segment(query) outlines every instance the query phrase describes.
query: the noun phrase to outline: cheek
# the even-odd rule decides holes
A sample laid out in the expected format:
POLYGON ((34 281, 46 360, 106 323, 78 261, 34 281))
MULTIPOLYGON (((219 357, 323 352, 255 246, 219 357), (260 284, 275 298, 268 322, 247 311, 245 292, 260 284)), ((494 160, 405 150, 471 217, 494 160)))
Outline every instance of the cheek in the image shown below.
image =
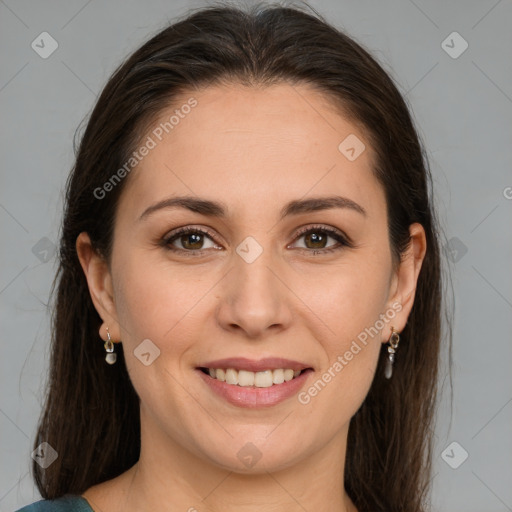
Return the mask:
POLYGON ((123 341, 132 344, 136 343, 145 338, 160 340, 164 332, 170 330, 179 320, 182 301, 178 299, 183 296, 183 284, 177 279, 171 277, 168 271, 149 262, 135 253, 117 258, 116 263, 117 272, 114 276, 116 310, 124 337, 123 341))
POLYGON ((192 345, 192 340, 199 338, 200 326, 204 325, 204 306, 208 301, 208 294, 215 279, 212 272, 203 275, 193 264, 185 271, 172 267, 160 255, 135 252, 117 260, 116 308, 122 332, 124 345, 132 351, 145 339, 150 339, 160 350, 160 365, 165 361, 166 366, 179 365, 179 359, 175 356, 184 354, 192 345))
POLYGON ((333 434, 339 426, 348 422, 361 406, 369 390, 374 377, 381 348, 381 332, 376 326, 382 312, 385 296, 383 292, 385 279, 362 279, 361 275, 348 272, 346 276, 338 277, 337 287, 332 282, 328 293, 312 297, 311 308, 321 321, 316 323, 327 325, 328 329, 321 330, 326 334, 317 338, 323 353, 321 357, 322 365, 314 379, 299 397, 299 402, 311 411, 311 421, 318 422, 317 427, 326 429, 333 434), (330 425, 321 425, 328 415, 330 425))
POLYGON ((181 402, 186 401, 188 395, 175 377, 179 371, 180 359, 191 347, 193 338, 197 338, 190 328, 201 323, 193 320, 199 309, 194 307, 204 293, 200 291, 207 286, 196 286, 181 274, 173 273, 160 262, 153 261, 147 254, 139 256, 135 250, 133 253, 117 260, 115 280, 116 308, 121 329, 126 365, 130 378, 142 402, 147 404, 150 410, 160 409, 163 416, 169 415, 169 421, 181 402), (150 353, 145 365, 142 353, 150 353))
POLYGON ((382 329, 386 323, 381 320, 388 295, 388 277, 386 262, 377 260, 371 261, 360 258, 358 263, 340 268, 316 281, 316 293, 307 292, 307 286, 303 288, 302 293, 307 294, 307 303, 312 312, 311 318, 315 317, 315 321, 324 335, 317 338, 320 342, 325 353, 322 359, 322 368, 315 386, 306 391, 305 401, 321 393, 323 397, 315 404, 336 404, 336 410, 343 416, 354 414, 364 399, 372 382, 382 344, 382 329), (317 286, 322 283, 322 287, 317 286))
POLYGON ((334 339, 343 340, 357 337, 360 332, 375 325, 384 309, 389 292, 388 283, 389 276, 387 270, 386 261, 372 263, 362 258, 355 257, 351 262, 325 273, 315 275, 303 282, 301 295, 313 313, 325 323, 334 339))

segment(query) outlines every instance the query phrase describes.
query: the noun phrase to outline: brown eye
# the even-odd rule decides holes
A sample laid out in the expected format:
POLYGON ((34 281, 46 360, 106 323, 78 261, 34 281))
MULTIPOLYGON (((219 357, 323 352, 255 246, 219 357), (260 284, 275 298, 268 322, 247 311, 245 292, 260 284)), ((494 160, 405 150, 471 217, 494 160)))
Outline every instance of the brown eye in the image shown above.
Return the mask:
POLYGON ((325 248, 329 235, 316 231, 314 232, 310 232, 304 236, 305 241, 305 245, 309 248, 316 249, 320 249, 325 248))
POLYGON ((182 235, 178 239, 181 244, 184 249, 197 250, 202 248, 203 240, 203 234, 193 233, 182 235))
POLYGON ((214 248, 218 248, 214 242, 211 235, 207 232, 197 228, 192 228, 188 227, 179 230, 166 237, 163 241, 163 245, 172 250, 177 252, 200 253, 205 249, 214 248), (206 245, 209 241, 210 245, 206 245))
POLYGON ((331 228, 321 227, 308 227, 299 232, 295 240, 304 240, 303 245, 295 246, 297 248, 303 250, 308 250, 314 254, 328 253, 329 252, 338 250, 344 247, 350 247, 351 245, 343 234, 337 230, 331 228), (330 239, 334 239, 337 243, 328 245, 330 239))

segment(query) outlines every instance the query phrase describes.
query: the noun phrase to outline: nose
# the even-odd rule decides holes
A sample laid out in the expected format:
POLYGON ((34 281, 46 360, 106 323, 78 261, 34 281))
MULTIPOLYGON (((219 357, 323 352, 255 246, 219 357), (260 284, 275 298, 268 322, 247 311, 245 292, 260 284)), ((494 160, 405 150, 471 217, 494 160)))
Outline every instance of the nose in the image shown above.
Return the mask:
POLYGON ((286 285, 283 267, 277 263, 270 250, 264 250, 258 258, 250 263, 235 253, 233 257, 233 266, 220 287, 220 301, 216 311, 217 321, 222 328, 228 331, 242 333, 246 337, 252 339, 263 339, 268 335, 272 336, 285 329, 290 325, 292 317, 290 306, 290 300, 293 295, 286 285))

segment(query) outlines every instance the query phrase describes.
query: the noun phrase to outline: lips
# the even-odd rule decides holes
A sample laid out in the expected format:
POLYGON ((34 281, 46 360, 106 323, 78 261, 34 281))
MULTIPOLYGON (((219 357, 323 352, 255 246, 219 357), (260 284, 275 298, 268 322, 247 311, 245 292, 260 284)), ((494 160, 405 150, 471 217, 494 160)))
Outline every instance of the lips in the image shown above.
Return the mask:
POLYGON ((237 407, 256 409, 258 408, 275 406, 297 394, 310 378, 314 374, 312 370, 304 370, 295 378, 277 385, 273 385, 269 387, 243 387, 226 383, 211 377, 200 370, 195 370, 198 376, 213 394, 233 405, 237 407))
POLYGON ((265 358, 256 361, 244 358, 229 358, 205 362, 195 369, 197 374, 211 392, 237 407, 256 408, 274 406, 290 398, 299 392, 314 372, 312 367, 301 362, 283 358, 265 358), (253 384, 245 379, 251 378, 255 378, 253 384), (269 381, 269 374, 273 374, 273 379, 269 381), (215 377, 210 373, 215 371, 215 377), (238 381, 241 377, 243 382, 238 381))

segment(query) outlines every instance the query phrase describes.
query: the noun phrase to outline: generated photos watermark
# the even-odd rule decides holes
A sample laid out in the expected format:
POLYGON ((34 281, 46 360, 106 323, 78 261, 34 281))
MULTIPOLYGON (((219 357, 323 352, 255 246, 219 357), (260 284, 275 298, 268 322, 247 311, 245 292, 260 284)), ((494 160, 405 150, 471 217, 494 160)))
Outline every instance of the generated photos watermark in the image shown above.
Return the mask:
POLYGON ((369 340, 379 334, 387 323, 388 323, 403 309, 402 304, 397 301, 392 304, 392 307, 384 313, 380 314, 373 326, 366 328, 358 334, 357 340, 353 339, 350 347, 343 355, 339 355, 331 365, 308 389, 298 394, 298 402, 304 405, 310 403, 312 398, 318 395, 332 379, 336 377, 362 349, 367 345, 369 340))
POLYGON ((96 187, 93 192, 96 199, 101 200, 119 184, 150 152, 153 149, 163 140, 164 136, 172 131, 191 111, 198 103, 194 97, 190 97, 179 109, 175 109, 173 114, 165 121, 160 122, 158 126, 152 130, 151 134, 147 136, 145 142, 135 151, 131 155, 127 160, 101 187, 96 187))

